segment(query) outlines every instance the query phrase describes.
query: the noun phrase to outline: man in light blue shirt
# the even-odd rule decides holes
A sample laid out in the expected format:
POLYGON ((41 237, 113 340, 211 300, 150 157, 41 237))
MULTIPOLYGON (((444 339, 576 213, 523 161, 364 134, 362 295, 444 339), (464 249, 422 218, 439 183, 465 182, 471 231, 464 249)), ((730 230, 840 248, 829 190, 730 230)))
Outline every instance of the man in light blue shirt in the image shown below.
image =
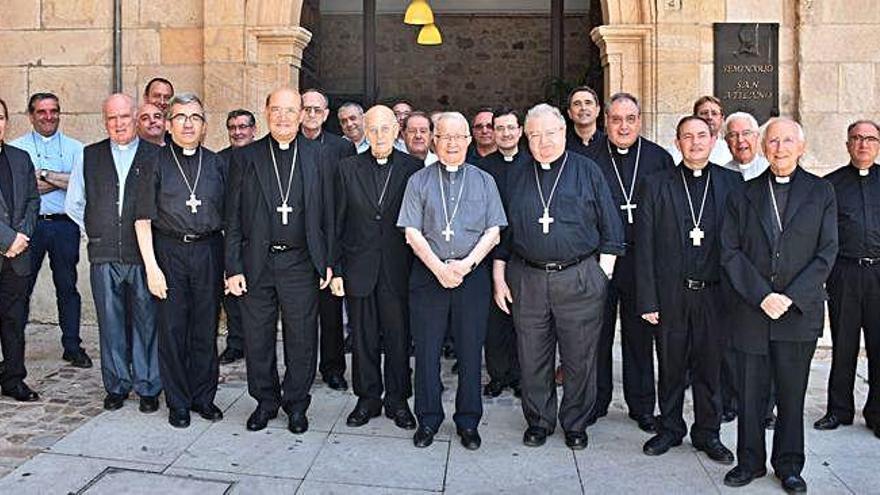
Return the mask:
POLYGON ((337 112, 339 123, 345 138, 354 144, 357 152, 359 154, 369 149, 369 145, 364 130, 364 111, 362 106, 357 103, 351 102, 347 102, 340 106, 337 112))
POLYGON ((92 366, 91 359, 81 347, 80 330, 81 298, 77 288, 77 275, 76 266, 79 260, 80 232, 78 225, 65 213, 66 192, 72 169, 82 163, 83 143, 64 135, 59 129, 61 111, 58 97, 51 93, 35 93, 28 101, 28 115, 34 129, 10 143, 28 152, 34 165, 38 189, 41 196, 40 216, 31 241, 32 273, 28 293, 30 299, 38 273, 47 253, 49 257, 56 293, 59 323, 62 331, 63 359, 76 367, 87 368, 92 366))

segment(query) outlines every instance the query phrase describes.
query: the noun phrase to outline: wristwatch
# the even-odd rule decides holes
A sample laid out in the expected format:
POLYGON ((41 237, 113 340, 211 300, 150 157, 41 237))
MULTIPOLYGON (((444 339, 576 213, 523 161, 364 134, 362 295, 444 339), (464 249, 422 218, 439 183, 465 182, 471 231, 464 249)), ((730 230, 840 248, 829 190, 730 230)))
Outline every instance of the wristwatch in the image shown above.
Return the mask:
POLYGON ((50 171, 46 169, 42 169, 40 173, 40 179, 44 181, 47 181, 50 171))

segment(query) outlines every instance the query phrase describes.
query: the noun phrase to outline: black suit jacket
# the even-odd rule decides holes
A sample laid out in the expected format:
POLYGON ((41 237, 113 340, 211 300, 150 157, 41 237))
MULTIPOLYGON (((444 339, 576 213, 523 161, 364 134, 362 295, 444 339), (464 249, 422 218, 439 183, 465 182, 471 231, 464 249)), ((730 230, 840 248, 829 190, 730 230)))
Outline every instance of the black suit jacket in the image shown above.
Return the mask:
MULTIPOLYGON (((13 243, 19 232, 30 238, 33 234, 39 214, 40 204, 40 198, 37 188, 33 164, 28 153, 18 148, 3 143, 2 147, 10 166, 13 184, 13 198, 14 208, 10 208, 0 193, 0 253, 5 253, 13 243)), ((30 253, 28 249, 10 260, 0 255, 0 269, 6 263, 10 263, 16 273, 21 276, 27 276, 31 274, 30 253)))
MULTIPOLYGON (((639 205, 642 211, 636 218, 635 238, 639 248, 635 253, 637 308, 639 314, 659 311, 661 324, 663 329, 685 330, 683 308, 685 269, 683 255, 692 243, 689 234, 694 225, 684 220, 691 214, 683 190, 680 166, 658 172, 642 184, 639 205)), ((724 207, 730 193, 744 186, 740 174, 710 163, 706 169, 711 174, 710 185, 715 206, 714 224, 720 231, 725 211, 724 207)), ((720 251, 719 235, 710 250, 720 251)), ((716 310, 722 309, 719 304, 716 310)))
POLYGON ((773 233, 775 219, 769 191, 770 170, 748 183, 729 199, 721 236, 722 263, 737 297, 732 303, 730 319, 731 341, 735 348, 748 353, 767 354, 770 341, 810 341, 818 338, 824 327, 825 282, 831 270, 838 250, 836 200, 831 183, 798 167, 792 180, 787 204, 783 217, 783 229, 777 250, 774 250, 773 233), (771 320, 760 308, 761 301, 772 292, 783 293, 794 302, 788 311, 778 320, 771 320))
POLYGON ((408 247, 402 230, 396 224, 407 183, 411 175, 423 168, 423 162, 394 149, 385 167, 393 166, 386 193, 381 209, 377 203, 378 197, 372 179, 374 160, 370 153, 363 153, 346 159, 340 162, 336 184, 337 211, 336 216, 337 249, 336 268, 344 278, 346 293, 354 297, 367 297, 374 289, 379 277, 380 269, 398 296, 403 297, 408 294, 408 281, 412 260, 412 250, 408 247), (377 213, 381 219, 376 220, 377 213))
MULTIPOLYGON (((226 195, 226 277, 243 273, 248 281, 255 282, 264 268, 269 252, 272 220, 278 216, 272 194, 278 188, 269 148, 271 137, 268 135, 232 152, 229 166, 228 185, 226 195)), ((324 156, 320 144, 298 136, 295 143, 298 148, 296 165, 302 172, 304 184, 304 194, 306 237, 310 259, 320 277, 324 277, 329 263, 330 246, 328 236, 332 229, 333 209, 332 198, 327 198, 328 192, 332 195, 332 182, 325 177, 324 156)))

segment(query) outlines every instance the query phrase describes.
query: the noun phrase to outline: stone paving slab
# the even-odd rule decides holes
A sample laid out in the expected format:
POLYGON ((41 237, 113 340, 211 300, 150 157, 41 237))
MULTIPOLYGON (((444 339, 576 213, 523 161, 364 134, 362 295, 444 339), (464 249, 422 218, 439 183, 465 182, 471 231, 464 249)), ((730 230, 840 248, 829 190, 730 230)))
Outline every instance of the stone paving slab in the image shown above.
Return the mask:
POLYGON ((224 495, 231 488, 232 482, 189 477, 173 476, 154 473, 115 469, 110 468, 76 495, 117 495, 121 493, 165 493, 179 495, 224 495))
MULTIPOLYGON (((311 404, 307 412, 310 431, 318 431, 327 432, 331 431, 342 413, 348 414, 349 406, 354 406, 353 398, 350 392, 335 391, 326 387, 315 386, 312 391, 311 404)), ((244 427, 248 418, 257 406, 257 402, 245 392, 226 412, 224 419, 244 427)), ((283 409, 279 409, 277 417, 268 423, 269 428, 287 428, 288 417, 283 409)))
POLYGON ((374 495, 378 494, 387 495, 425 495, 438 492, 435 491, 417 490, 395 489, 384 487, 378 487, 362 485, 357 485, 337 483, 328 483, 308 480, 303 482, 296 493, 296 495, 374 495))
POLYGON ((161 470, 160 466, 141 463, 134 463, 118 460, 90 458, 46 453, 38 455, 12 472, 0 481, 0 493, 9 494, 34 494, 32 495, 75 493, 107 469, 111 467, 144 471, 155 470, 161 470))
POLYGON ((189 469, 170 467, 163 472, 164 474, 203 479, 224 480, 232 483, 231 490, 225 493, 229 495, 274 494, 294 494, 301 484, 301 480, 247 475, 235 473, 189 469))

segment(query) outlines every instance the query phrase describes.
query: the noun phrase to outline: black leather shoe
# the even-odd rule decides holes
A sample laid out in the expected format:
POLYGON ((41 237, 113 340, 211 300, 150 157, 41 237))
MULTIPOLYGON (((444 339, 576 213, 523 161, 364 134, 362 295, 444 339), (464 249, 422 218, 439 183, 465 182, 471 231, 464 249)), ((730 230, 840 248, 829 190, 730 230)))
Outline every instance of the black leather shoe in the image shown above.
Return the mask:
POLYGON ((413 437, 413 443, 415 447, 420 448, 425 448, 429 446, 433 443, 435 432, 433 429, 427 426, 420 426, 415 433, 413 437))
POLYGON ((492 380, 483 388, 483 396, 495 398, 501 395, 505 386, 503 383, 497 380, 492 380))
POLYGON ((656 433, 656 419, 653 414, 637 415, 630 413, 629 417, 637 422, 638 426, 642 431, 650 433, 656 433))
POLYGON ((779 477, 783 490, 789 493, 803 493, 807 491, 807 485, 804 479, 800 475, 794 474, 789 475, 779 477))
POLYGON ((588 444, 588 437, 586 432, 565 432, 565 442, 566 446, 573 450, 582 450, 586 448, 588 444))
POLYGON ((703 443, 695 443, 693 447, 703 452, 712 460, 719 463, 728 465, 734 463, 734 454, 727 448, 722 443, 719 438, 712 438, 703 443))
POLYGON ((524 445, 532 447, 538 447, 544 445, 548 436, 548 432, 546 428, 535 426, 530 426, 524 431, 523 440, 524 445))
POLYGON ((20 402, 31 402, 39 400, 39 395, 28 387, 24 382, 23 382, 9 389, 2 389, 2 395, 10 397, 20 402))
POLYGON ((766 430, 774 430, 776 426, 777 419, 775 415, 770 415, 772 416, 769 416, 763 420, 763 425, 766 430))
POLYGON ((480 448, 481 444, 481 438, 476 428, 472 429, 461 429, 457 429, 457 433, 460 437, 461 446, 469 450, 476 450, 480 448))
POLYGON ((206 405, 192 405, 191 410, 196 413, 204 419, 208 421, 214 422, 219 421, 223 419, 223 414, 221 410, 214 404, 213 403, 206 405))
POLYGON ((305 412, 293 412, 288 414, 288 430, 295 434, 300 434, 305 433, 308 429, 309 425, 307 417, 305 412))
MULTIPOLYGON (((157 411, 159 407, 159 403, 158 396, 141 396, 139 403, 139 411, 142 413, 152 413, 157 411)), ((107 403, 105 398, 105 409, 107 403)))
POLYGON ((722 414, 721 419, 723 423, 727 423, 731 422, 736 419, 737 415, 736 411, 733 409, 725 409, 722 414))
POLYGON ((265 429, 271 419, 275 419, 277 416, 277 410, 267 410, 258 406, 249 417, 246 424, 247 431, 259 431, 265 429))
POLYGON ((654 436, 645 443, 643 447, 643 451, 646 455, 653 456, 664 455, 670 448, 682 445, 682 439, 676 437, 667 433, 661 433, 654 436))
POLYGON ((189 411, 185 409, 170 409, 169 412, 169 418, 168 420, 170 425, 176 428, 186 428, 190 426, 190 420, 191 420, 189 411))
POLYGON ((416 421, 408 406, 404 406, 396 409, 389 409, 386 405, 385 414, 387 418, 392 419, 397 427, 406 430, 411 430, 416 428, 416 421))
POLYGON ((813 427, 818 430, 832 430, 836 429, 842 425, 851 425, 853 421, 847 422, 842 421, 833 413, 827 413, 813 424, 813 427))
POLYGON ((766 468, 762 468, 757 471, 750 471, 740 466, 736 466, 727 473, 724 478, 724 485, 731 487, 739 487, 744 486, 750 483, 755 479, 765 476, 767 473, 766 468))
POLYGON ((93 365, 92 361, 85 351, 81 348, 75 351, 65 351, 62 356, 63 360, 68 362, 74 367, 87 369, 92 367, 93 365))
POLYGON ((880 438, 880 425, 874 425, 874 426, 872 429, 876 437, 880 438))
POLYGON ((380 415, 380 411, 370 411, 368 408, 360 406, 356 406, 354 410, 349 414, 346 421, 346 425, 350 427, 359 427, 367 424, 371 418, 377 417, 380 415))
POLYGON ((235 348, 228 347, 218 356, 219 363, 224 365, 231 364, 243 358, 244 356, 243 351, 235 348))
POLYGON ((117 410, 123 407, 124 403, 128 396, 123 395, 108 393, 105 397, 103 403, 103 408, 108 411, 117 410))
POLYGON ((324 382, 332 389, 342 391, 347 390, 348 386, 347 382, 341 373, 330 373, 322 377, 324 382))

